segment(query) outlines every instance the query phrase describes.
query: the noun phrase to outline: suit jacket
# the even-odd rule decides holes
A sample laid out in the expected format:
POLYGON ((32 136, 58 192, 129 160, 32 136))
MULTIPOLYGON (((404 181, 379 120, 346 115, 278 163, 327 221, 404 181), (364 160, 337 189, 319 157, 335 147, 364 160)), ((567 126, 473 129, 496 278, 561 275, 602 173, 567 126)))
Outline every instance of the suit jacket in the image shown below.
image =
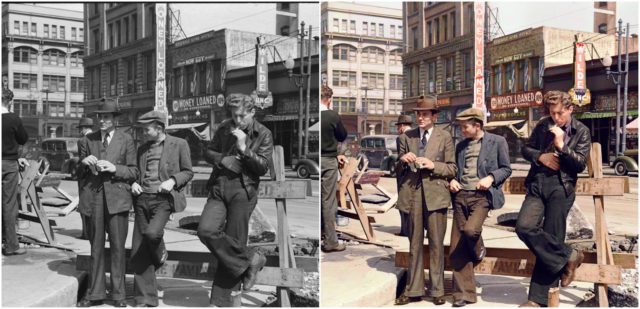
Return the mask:
MULTIPOLYGON (((504 194, 501 189, 503 184, 512 173, 511 169, 507 142, 504 137, 487 132, 485 132, 481 142, 481 147, 477 163, 477 170, 479 179, 492 175, 494 179, 493 185, 488 189, 490 206, 494 209, 500 209, 505 203, 504 194)), ((457 174, 456 178, 459 182, 464 172, 466 149, 469 143, 470 139, 465 139, 456 146, 456 151, 457 174)))
POLYGON ((112 214, 129 211, 132 206, 131 184, 138 178, 139 173, 136 163, 136 153, 134 143, 132 137, 116 128, 110 143, 105 150, 102 144, 101 131, 90 133, 86 135, 86 143, 79 150, 79 157, 81 161, 88 156, 92 155, 101 160, 107 160, 116 166, 115 173, 100 172, 95 176, 86 165, 81 165, 84 169, 83 174, 86 175, 84 178, 81 200, 87 202, 79 204, 79 210, 83 215, 92 216, 94 201, 99 198, 103 198, 101 194, 96 194, 102 186, 106 197, 105 201, 109 214, 112 214))
MULTIPOLYGON (((242 166, 242 179, 245 186, 250 185, 259 186, 260 176, 266 174, 272 162, 273 146, 273 138, 270 130, 255 120, 253 120, 253 125, 249 130, 246 142, 247 146, 244 154, 240 155, 240 162, 242 166)), ((225 156, 229 156, 233 149, 236 149, 236 138, 230 133, 234 125, 232 120, 227 119, 220 124, 205 154, 206 161, 212 164, 213 168, 207 186, 211 187, 223 168, 220 163, 225 156)))
MULTIPOLYGON (((159 180, 163 182, 171 178, 175 180, 175 188, 170 193, 173 199, 172 212, 182 212, 186 207, 186 198, 183 189, 193 177, 192 164, 190 154, 190 149, 188 144, 184 139, 166 135, 162 152, 158 168, 159 180)), ((138 183, 142 184, 143 179, 147 164, 147 152, 153 142, 147 142, 139 147, 137 155, 139 172, 138 183)))
MULTIPOLYGON (((401 182, 398 204, 398 209, 408 214, 412 207, 422 207, 422 199, 426 200, 427 210, 432 211, 449 207, 451 200, 451 195, 448 189, 448 184, 450 180, 456 176, 457 168, 455 162, 455 157, 453 141, 451 135, 447 132, 435 126, 426 146, 424 156, 433 161, 435 166, 433 170, 425 169, 417 169, 417 171, 411 171, 409 164, 402 162, 401 166, 404 171, 404 176, 401 182), (424 190, 417 188, 420 181, 424 190)), ((420 134, 419 127, 407 131, 400 136, 399 155, 399 159, 405 154, 411 152, 418 155, 420 139, 420 134)))

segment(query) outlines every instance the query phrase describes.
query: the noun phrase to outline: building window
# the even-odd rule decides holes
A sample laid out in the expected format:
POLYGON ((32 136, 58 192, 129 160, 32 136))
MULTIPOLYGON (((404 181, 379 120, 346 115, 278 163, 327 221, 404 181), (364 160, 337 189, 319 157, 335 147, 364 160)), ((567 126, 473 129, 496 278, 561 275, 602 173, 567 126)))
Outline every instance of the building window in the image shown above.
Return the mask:
POLYGON ((492 83, 491 83, 493 87, 492 91, 492 95, 502 95, 502 69, 501 65, 497 65, 492 68, 492 73, 493 79, 492 83))
POLYGON ((108 25, 108 31, 109 39, 107 49, 113 48, 114 46, 114 36, 113 29, 113 25, 112 23, 108 25))
POLYGON ((398 49, 391 51, 389 54, 389 65, 398 65, 402 64, 402 51, 399 49, 398 49))
POLYGON ((373 89, 383 89, 385 88, 384 79, 384 73, 380 73, 362 72, 361 74, 362 78, 361 80, 361 84, 363 87, 367 87, 373 89))
POLYGON ((75 118, 80 118, 84 117, 84 107, 82 103, 80 102, 71 102, 70 105, 70 111, 69 116, 75 118))
POLYGON ((445 15, 443 16, 442 17, 442 21, 444 28, 443 26, 444 32, 444 40, 442 41, 446 41, 449 40, 449 32, 448 17, 449 16, 445 15))
POLYGON ((19 117, 30 116, 36 116, 37 114, 37 101, 33 100, 13 100, 14 108, 14 113, 16 113, 19 117))
POLYGON ((416 50, 419 47, 418 42, 418 31, 417 27, 413 27, 412 29, 411 27, 411 31, 412 39, 411 37, 412 46, 412 50, 416 50))
POLYGON ((206 94, 207 82, 206 68, 206 64, 207 63, 203 62, 197 65, 197 71, 198 81, 199 85, 197 94, 200 95, 206 94))
POLYGON ((102 91, 101 68, 99 67, 95 67, 91 72, 91 82, 92 80, 91 87, 91 98, 96 99, 96 98, 100 98, 102 95, 102 91))
POLYGON ((540 71, 543 70, 543 66, 541 66, 541 60, 538 56, 534 58, 530 58, 531 66, 531 73, 529 74, 531 77, 531 88, 534 89, 538 89, 540 88, 542 75, 540 71))
MULTIPOLYGON (((402 110, 402 107, 401 100, 391 99, 390 98, 389 103, 388 112, 394 114, 401 114, 402 110)), ((395 126, 391 126, 391 127, 395 129, 395 126)))
POLYGON ((599 23, 598 29, 598 33, 605 34, 606 34, 608 29, 607 28, 607 24, 605 23, 601 23, 600 25, 599 23))
POLYGON ((351 61, 355 62, 356 60, 356 48, 349 45, 343 44, 333 45, 333 54, 332 58, 335 60, 351 61))
POLYGON ((401 38, 402 39, 403 32, 403 28, 402 26, 398 26, 398 30, 397 35, 398 33, 398 38, 401 38))
POLYGON ((395 25, 390 25, 390 38, 395 38, 395 25))
POLYGON ((114 96, 118 95, 118 90, 117 92, 118 84, 118 69, 117 62, 113 62, 108 65, 109 69, 109 95, 114 96))
POLYGON ((334 32, 339 32, 339 19, 335 18, 333 20, 333 28, 334 32))
POLYGON ((29 32, 29 23, 25 21, 26 22, 23 22, 22 33, 23 34, 21 35, 28 36, 29 32))
POLYGON ((379 24, 378 27, 378 34, 380 37, 384 37, 384 24, 379 24))
POLYGON ((37 36, 37 24, 35 23, 31 23, 31 36, 37 36))
POLYGON ((64 117, 64 102, 54 102, 50 101, 47 103, 45 103, 44 107, 45 115, 51 117, 64 117))
POLYGON ((60 26, 60 34, 59 38, 63 40, 65 40, 65 28, 64 26, 60 26))
POLYGON ((53 49, 49 49, 44 52, 42 57, 43 65, 64 66, 66 65, 65 60, 66 55, 64 52, 57 50, 53 49))
POLYGON ((71 77, 71 81, 70 90, 72 92, 84 92, 84 78, 82 77, 71 77))
POLYGON ((376 35, 376 23, 371 23, 370 32, 370 36, 375 37, 376 35))
POLYGON ((607 2, 598 2, 599 7, 607 7, 607 2))
POLYGON ((15 73, 14 72, 13 87, 15 89, 32 90, 36 90, 37 88, 37 74, 15 73))
POLYGON ((132 39, 132 41, 138 40, 137 39, 137 35, 138 31, 137 26, 137 14, 133 14, 131 18, 132 39))
POLYGON ((463 88, 469 88, 473 86, 473 72, 474 70, 473 55, 472 51, 469 51, 462 54, 463 58, 463 65, 464 75, 463 88))
POLYGON ((52 27, 51 36, 52 39, 57 39, 58 35, 57 37, 57 26, 55 25, 50 26, 52 27))
POLYGON ((145 86, 146 90, 151 90, 155 89, 155 80, 154 76, 155 72, 155 53, 149 53, 145 55, 145 68, 146 78, 145 80, 146 84, 145 86))
POLYGON ((333 108, 336 112, 341 113, 355 113, 356 111, 356 99, 352 97, 334 97, 332 100, 333 104, 333 108))
POLYGON ((455 11, 450 14, 451 18, 451 26, 452 38, 455 38, 456 36, 456 18, 455 11))
POLYGON ((65 92, 65 76, 51 75, 43 75, 43 89, 48 89, 55 92, 65 92))
POLYGON ((94 54, 99 52, 100 50, 100 38, 99 29, 95 29, 93 32, 93 52, 94 54))
POLYGON ((117 44, 116 47, 122 45, 121 24, 120 20, 119 22, 118 20, 116 23, 116 28, 115 32, 116 40, 117 44))
POLYGON ((20 35, 20 22, 18 21, 14 21, 14 34, 16 35, 20 35))
POLYGON ((505 77, 507 89, 506 88, 506 93, 511 93, 515 92, 515 76, 514 63, 510 62, 505 64, 505 77))
POLYGON ((440 26, 439 19, 437 18, 435 18, 433 24, 434 22, 435 33, 434 44, 438 44, 440 41, 440 26))
POLYGON ((367 22, 363 22, 362 25, 362 34, 363 36, 367 36, 368 34, 368 24, 367 22))
POLYGON ((341 32, 346 33, 348 32, 347 24, 347 20, 346 19, 342 19, 341 24, 342 28, 341 26, 341 32))
POLYGON ((392 90, 402 90, 403 78, 403 76, 401 75, 392 75, 394 74, 390 75, 390 80, 389 89, 392 90))
POLYGON ((454 79, 454 69, 455 57, 451 56, 452 57, 445 58, 444 76, 445 80, 445 91, 450 91, 455 90, 454 79))
POLYGON ((414 65, 410 67, 409 92, 409 96, 411 97, 419 95, 419 65, 414 65))
POLYGON ((366 108, 366 109, 362 111, 368 114, 382 114, 383 112, 384 100, 382 99, 367 98, 363 98, 366 108))
POLYGON ((432 42, 433 34, 433 30, 432 23, 430 20, 427 24, 428 38, 427 37, 428 43, 427 47, 433 45, 433 40, 432 42))
POLYGON ((527 70, 525 60, 521 60, 517 61, 517 86, 516 91, 525 91, 525 79, 527 72, 528 74, 527 70))
POLYGON ((431 94, 436 93, 436 61, 432 61, 427 63, 427 70, 426 93, 431 94))
POLYGON ((44 37, 48 38, 49 36, 49 26, 48 24, 44 24, 43 33, 44 31, 44 37))
POLYGON ((77 40, 77 29, 74 27, 72 27, 71 30, 71 40, 77 40))
POLYGON ((130 94, 135 92, 136 87, 135 80, 136 58, 136 56, 134 56, 126 59, 125 58, 126 72, 126 82, 125 93, 130 94))
POLYGON ((83 41, 84 39, 84 30, 83 28, 79 28, 79 41, 83 41))
POLYGON ((374 47, 368 47, 364 49, 363 50, 361 56, 361 63, 375 63, 384 64, 384 52, 382 49, 374 47))
POLYGON ((15 48, 13 54, 13 58, 14 62, 37 64, 37 51, 34 49, 27 47, 17 47, 19 48, 15 48))
POLYGON ((155 8, 156 7, 149 7, 148 14, 148 19, 146 20, 150 20, 151 23, 149 28, 148 31, 148 36, 155 36, 156 27, 155 8))
POLYGON ((187 90, 187 96, 194 96, 197 92, 197 84, 194 66, 192 65, 186 67, 186 72, 187 90))
POLYGON ((354 34, 356 33, 356 24, 355 20, 351 20, 350 23, 349 33, 354 34))
POLYGON ((340 71, 334 70, 333 73, 333 86, 346 87, 356 87, 356 72, 348 71, 340 71))

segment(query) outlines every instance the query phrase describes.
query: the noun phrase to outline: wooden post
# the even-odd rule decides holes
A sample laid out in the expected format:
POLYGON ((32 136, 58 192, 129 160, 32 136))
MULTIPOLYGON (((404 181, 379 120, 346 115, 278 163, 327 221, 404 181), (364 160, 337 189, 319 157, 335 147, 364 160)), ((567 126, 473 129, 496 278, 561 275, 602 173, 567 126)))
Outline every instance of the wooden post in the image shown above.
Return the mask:
POLYGON ((341 207, 346 209, 346 203, 345 194, 349 195, 351 203, 357 214, 357 218, 360 222, 364 232, 367 241, 375 241, 374 231, 370 223, 370 221, 365 209, 361 202, 355 185, 355 181, 353 178, 354 172, 356 171, 359 160, 351 157, 346 164, 340 169, 341 177, 338 188, 339 200, 341 207))
MULTIPOLYGON (((49 220, 45 211, 42 207, 36 188, 36 183, 34 182, 39 169, 43 161, 37 162, 30 159, 29 165, 22 174, 22 180, 20 184, 20 196, 21 205, 19 206, 21 210, 30 212, 31 208, 27 206, 27 196, 42 228, 48 243, 54 245, 56 244, 54 232, 49 223, 49 220)), ((41 183, 45 175, 41 175, 37 182, 38 184, 41 183)))
POLYGON ((558 287, 554 287, 549 289, 548 298, 548 307, 559 307, 560 299, 560 291, 558 287))
MULTIPOLYGON (((280 268, 288 268, 295 263, 295 259, 293 257, 293 252, 291 247, 290 238, 288 231, 288 224, 286 214, 286 199, 280 198, 276 198, 277 217, 278 225, 278 231, 277 235, 279 260, 280 264, 280 268)), ((282 146, 276 146, 274 150, 273 157, 274 168, 272 176, 277 181, 284 181, 285 179, 284 154, 282 146)), ((277 294, 279 297, 281 307, 291 307, 290 303, 288 289, 281 287, 277 287, 277 294)))

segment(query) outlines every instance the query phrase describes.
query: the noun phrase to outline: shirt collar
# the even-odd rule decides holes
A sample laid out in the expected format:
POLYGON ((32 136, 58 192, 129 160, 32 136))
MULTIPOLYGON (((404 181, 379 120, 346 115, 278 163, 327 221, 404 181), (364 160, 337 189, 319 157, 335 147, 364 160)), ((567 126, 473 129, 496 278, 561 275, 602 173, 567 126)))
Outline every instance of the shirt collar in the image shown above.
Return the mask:
POLYGON ((105 133, 102 131, 101 130, 101 135, 102 139, 104 139, 106 134, 106 136, 110 137, 108 138, 112 138, 114 134, 115 130, 115 128, 105 133))
MULTIPOLYGON (((434 127, 432 126, 430 129, 426 130, 427 133, 430 138, 433 132, 434 127)), ((420 136, 421 140, 424 135, 425 134, 425 130, 421 128, 419 128, 420 132, 420 136)))
POLYGON ((2 114, 10 113, 9 112, 9 110, 4 106, 1 107, 2 114))
POLYGON ((320 104, 320 111, 326 111, 330 109, 324 104, 320 104))

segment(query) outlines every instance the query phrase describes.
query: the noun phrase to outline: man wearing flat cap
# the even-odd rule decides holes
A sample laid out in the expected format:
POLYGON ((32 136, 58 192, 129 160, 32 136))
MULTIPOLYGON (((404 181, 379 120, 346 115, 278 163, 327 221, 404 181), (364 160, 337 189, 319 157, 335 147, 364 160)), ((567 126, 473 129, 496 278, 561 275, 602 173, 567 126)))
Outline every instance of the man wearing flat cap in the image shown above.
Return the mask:
POLYGON ((424 269, 423 260, 424 230, 426 226, 429 249, 429 269, 430 289, 429 293, 435 306, 445 304, 444 295, 444 238, 446 230, 446 212, 452 200, 448 188, 449 180, 455 177, 457 168, 455 162, 454 146, 452 138, 448 132, 434 126, 438 112, 435 100, 420 96, 415 107, 417 128, 409 130, 400 136, 400 150, 398 155, 403 163, 402 168, 406 174, 401 184, 398 205, 399 209, 410 216, 409 236, 410 240, 410 265, 406 287, 402 295, 396 299, 395 305, 403 305, 416 301, 420 301, 424 295, 424 269))
POLYGON ((131 186, 133 195, 136 196, 134 208, 135 214, 135 221, 132 245, 131 263, 134 273, 134 294, 137 306, 158 306, 158 295, 155 271, 164 264, 168 255, 163 239, 164 228, 172 212, 182 212, 186 207, 186 198, 183 190, 193 176, 189 145, 184 139, 171 136, 165 133, 167 115, 159 111, 152 111, 139 116, 138 123, 142 128, 145 143, 140 146, 137 153, 138 168, 140 172, 138 179, 131 186))
POLYGON ((115 128, 115 116, 120 114, 114 101, 104 101, 96 112, 100 130, 87 135, 86 147, 79 149, 79 156, 85 171, 86 178, 82 188, 87 196, 85 203, 79 205, 79 211, 83 214, 90 217, 91 268, 89 272, 89 279, 88 288, 84 297, 76 306, 81 307, 87 307, 101 304, 106 297, 105 260, 105 232, 109 232, 111 293, 111 297, 116 307, 126 307, 125 282, 125 268, 126 264, 125 245, 128 229, 128 213, 132 206, 131 184, 138 178, 135 147, 131 136, 115 128))
MULTIPOLYGON (((79 149, 85 149, 87 140, 86 135, 93 132, 92 130, 94 125, 93 119, 84 117, 80 119, 78 127, 82 136, 77 143, 79 149)), ((80 204, 88 203, 87 198, 87 194, 83 193, 83 188, 84 180, 86 175, 84 174, 85 168, 81 163, 76 168, 76 175, 78 183, 79 201, 80 204)), ((89 233, 90 229, 89 225, 91 219, 81 213, 82 227, 82 232, 80 238, 89 240, 90 236, 89 233)))
MULTIPOLYGON (((396 123, 396 127, 399 135, 396 139, 397 152, 399 152, 400 144, 400 136, 405 132, 410 129, 413 122, 411 116, 407 115, 400 115, 396 123)), ((400 231, 395 235, 409 237, 409 222, 410 222, 408 214, 401 211, 399 211, 401 222, 400 231)), ((398 160, 396 163, 396 171, 397 191, 400 192, 400 187, 402 180, 405 175, 404 171, 401 167, 402 162, 398 160), (397 167, 400 166, 400 168, 397 167)), ((400 208, 399 206, 396 207, 400 208)))
POLYGON ((226 289, 239 290, 241 283, 244 290, 251 289, 255 283, 257 272, 266 264, 266 257, 257 250, 247 248, 247 242, 250 217, 257 203, 260 176, 266 174, 272 161, 273 143, 271 131, 254 119, 256 108, 253 97, 243 94, 231 94, 227 97, 226 106, 232 118, 224 120, 216 131, 205 155, 206 160, 214 166, 208 183, 209 195, 200 220, 197 234, 200 239, 216 258, 218 265, 214 280, 217 286, 226 289))
POLYGON ((453 222, 450 246, 450 260, 453 267, 453 285, 454 307, 462 307, 469 303, 477 303, 474 271, 474 266, 481 261, 486 253, 481 236, 482 226, 490 209, 500 209, 504 204, 504 195, 501 189, 503 183, 511 174, 508 146, 504 137, 483 131, 485 118, 482 110, 474 108, 470 108, 461 112, 456 118, 458 124, 465 139, 456 146, 456 156, 457 176, 449 182, 449 188, 453 196, 453 222))

